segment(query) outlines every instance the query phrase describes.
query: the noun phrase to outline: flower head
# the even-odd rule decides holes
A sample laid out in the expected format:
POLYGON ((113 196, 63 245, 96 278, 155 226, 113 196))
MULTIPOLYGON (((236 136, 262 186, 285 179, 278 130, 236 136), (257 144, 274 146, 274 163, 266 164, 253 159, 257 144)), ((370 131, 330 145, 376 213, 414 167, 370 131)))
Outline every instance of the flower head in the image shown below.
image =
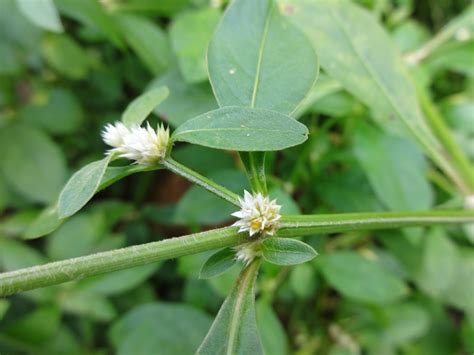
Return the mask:
POLYGON ((252 243, 248 243, 235 247, 234 249, 236 252, 235 259, 244 263, 245 266, 249 265, 255 258, 256 257, 261 255, 261 252, 259 247, 261 243, 255 242, 250 242, 252 243))
POLYGON ((121 122, 116 122, 113 124, 107 124, 104 128, 101 135, 104 142, 108 145, 114 148, 108 152, 112 152, 118 149, 123 145, 125 137, 130 134, 130 129, 121 122))
POLYGON ((120 156, 131 160, 135 160, 138 164, 145 165, 150 165, 165 157, 169 142, 169 128, 165 129, 163 125, 158 125, 157 130, 152 129, 148 123, 146 128, 140 127, 132 127, 130 134, 126 135, 122 146, 123 151, 120 156))
POLYGON ((276 204, 276 200, 270 201, 269 197, 265 197, 260 193, 252 195, 248 191, 244 191, 244 199, 239 198, 241 210, 232 214, 232 215, 241 219, 232 225, 240 227, 239 232, 248 231, 251 236, 261 232, 262 236, 268 235, 274 235, 274 234, 278 227, 281 216, 279 213, 281 206, 276 204))
POLYGON ((137 164, 146 165, 150 165, 165 157, 169 143, 169 129, 159 124, 156 131, 147 123, 147 127, 134 126, 129 128, 119 121, 114 124, 108 124, 102 133, 102 137, 105 143, 113 147, 108 153, 116 153, 119 157, 134 160, 137 164))

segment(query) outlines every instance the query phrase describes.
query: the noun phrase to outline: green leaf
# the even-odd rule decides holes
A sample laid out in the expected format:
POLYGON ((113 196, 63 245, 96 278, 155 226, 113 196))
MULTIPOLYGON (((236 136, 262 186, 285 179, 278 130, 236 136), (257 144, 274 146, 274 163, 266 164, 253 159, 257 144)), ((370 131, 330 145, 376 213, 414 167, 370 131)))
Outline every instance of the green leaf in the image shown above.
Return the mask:
POLYGON ((83 124, 84 118, 84 113, 80 102, 74 94, 68 90, 60 88, 56 88, 46 93, 40 92, 35 95, 37 99, 33 101, 21 110, 21 118, 30 123, 54 134, 62 134, 73 133, 83 124))
POLYGON ((171 303, 153 303, 137 306, 113 324, 109 332, 109 338, 116 349, 118 355, 145 355, 154 354, 159 350, 160 355, 193 354, 204 336, 212 321, 210 317, 202 311, 187 305, 171 303))
POLYGON ((66 166, 63 154, 57 145, 47 136, 43 132, 24 124, 16 123, 0 129, 0 150, 2 153, 2 159, 0 159, 0 169, 6 180, 13 188, 24 196, 34 201, 47 203, 56 199, 66 176, 66 166))
POLYGON ((58 214, 59 218, 63 218, 71 216, 81 209, 93 196, 99 187, 111 158, 110 154, 101 160, 90 163, 79 170, 71 177, 63 189, 59 197, 58 206, 58 214))
POLYGON ((176 18, 170 28, 170 37, 173 48, 178 60, 179 69, 185 80, 190 83, 202 82, 208 78, 206 55, 208 44, 220 18, 220 11, 214 8, 202 9, 204 10, 190 11, 186 12, 176 18))
POLYGON ((166 35, 160 27, 153 22, 144 17, 127 14, 119 14, 115 16, 121 28, 126 41, 153 74, 159 75, 169 65, 169 44, 166 35))
POLYGON ((59 219, 58 213, 57 204, 53 204, 55 205, 50 206, 43 210, 40 214, 28 227, 23 234, 23 239, 35 239, 53 232, 55 230, 62 224, 63 220, 59 219))
POLYGON ((42 50, 44 58, 48 64, 61 74, 69 78, 77 80, 83 79, 87 76, 89 69, 88 57, 86 53, 74 39, 66 35, 49 34, 42 40, 42 50))
POLYGON ((161 263, 153 263, 151 264, 113 272, 97 276, 81 281, 76 285, 76 289, 83 292, 107 296, 122 294, 127 291, 132 290, 144 282, 156 272, 161 263))
POLYGON ((364 124, 360 124, 354 132, 354 149, 355 155, 365 172, 376 195, 385 206, 394 211, 429 210, 433 203, 433 193, 431 186, 426 177, 427 164, 417 146, 403 138, 388 134, 364 124))
POLYGON ((184 123, 174 132, 173 137, 175 141, 183 141, 219 149, 225 149, 241 151, 264 151, 279 150, 303 143, 307 138, 308 130, 305 126, 290 117, 280 113, 263 109, 255 109, 240 107, 225 107, 204 114, 184 123))
POLYGON ((278 265, 294 265, 304 263, 313 259, 318 255, 316 251, 306 243, 293 239, 270 237, 271 238, 264 239, 261 245, 262 257, 269 262, 278 265))
POLYGON ((54 0, 16 0, 19 8, 23 15, 29 19, 33 23, 39 27, 53 32, 64 32, 63 27, 57 10, 53 1, 54 0))
POLYGON ((163 101, 168 97, 169 91, 167 87, 164 86, 152 89, 146 92, 135 99, 130 103, 125 111, 122 116, 122 120, 126 126, 141 125, 142 123, 153 110, 163 101))
POLYGON ((289 354, 289 350, 288 337, 283 326, 274 311, 270 302, 260 299, 257 303, 256 307, 257 317, 260 334, 261 334, 262 344, 265 354, 272 355, 285 355, 289 354))
POLYGON ((83 0, 79 1, 73 0, 55 0, 55 1, 62 15, 68 16, 78 21, 84 25, 98 31, 106 36, 117 46, 121 48, 124 47, 123 41, 119 26, 109 14, 103 5, 95 0, 83 0))
POLYGON ((331 286, 332 286, 346 297, 353 300, 366 303, 382 305, 392 303, 406 296, 408 289, 406 285, 396 276, 382 266, 375 262, 366 259, 355 252, 347 251, 341 251, 329 255, 325 255, 319 258, 319 265, 324 276, 331 286))
POLYGON ((225 248, 214 254, 204 263, 201 269, 199 274, 199 278, 204 279, 212 278, 219 275, 223 273, 233 266, 236 262, 235 255, 235 251, 231 248, 225 248))
POLYGON ((58 302, 63 310, 68 313, 76 315, 80 317, 94 320, 102 322, 109 322, 116 318, 117 313, 112 302, 103 296, 92 293, 72 291, 67 293, 67 297, 61 297, 58 302))
POLYGON ((269 109, 288 114, 293 112, 311 88, 316 79, 318 71, 318 60, 307 38, 281 16, 277 7, 272 0, 235 0, 227 9, 210 43, 208 51, 208 61, 210 78, 219 106, 243 106, 269 109))
POLYGON ((335 78, 351 93, 374 111, 374 117, 385 128, 391 128, 400 132, 399 122, 391 118, 399 118, 425 147, 436 154, 435 149, 440 148, 440 144, 429 131, 419 108, 415 89, 407 75, 401 56, 389 36, 377 21, 372 14, 350 1, 342 0, 280 0, 289 20, 307 34, 317 52, 322 66, 329 75, 335 78))
POLYGON ((96 248, 100 241, 107 237, 107 233, 104 216, 96 213, 79 213, 66 221, 52 234, 47 239, 47 253, 50 258, 56 260, 60 260, 82 256, 97 250, 96 248))
POLYGON ((227 354, 244 355, 249 354, 256 355, 263 354, 262 346, 259 338, 258 329, 256 323, 254 286, 261 261, 256 260, 243 270, 240 275, 231 292, 224 302, 220 310, 203 342, 195 354, 202 355, 227 354))
POLYGON ((44 305, 25 315, 2 329, 2 333, 3 333, 16 340, 25 342, 33 346, 46 342, 53 338, 60 325, 61 313, 57 306, 53 305, 44 305))

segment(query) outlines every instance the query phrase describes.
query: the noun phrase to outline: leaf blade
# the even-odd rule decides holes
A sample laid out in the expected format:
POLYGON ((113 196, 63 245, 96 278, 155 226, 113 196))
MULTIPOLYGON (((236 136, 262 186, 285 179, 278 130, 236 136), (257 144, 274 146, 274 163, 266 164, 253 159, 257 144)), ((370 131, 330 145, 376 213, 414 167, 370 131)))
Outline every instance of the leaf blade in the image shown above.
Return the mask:
POLYGON ((318 72, 318 61, 315 53, 306 37, 283 18, 274 4, 272 0, 236 0, 228 7, 209 45, 208 54, 208 63, 210 79, 215 95, 220 106, 240 106, 265 108, 289 114, 295 109, 315 82, 318 72), (256 41, 256 36, 261 39, 256 41), (234 30, 239 27, 239 31, 234 30))
POLYGON ((235 255, 235 251, 230 248, 225 248, 214 254, 210 257, 206 261, 203 265, 199 273, 199 278, 204 279, 212 278, 216 276, 220 275, 226 271, 236 263, 235 255))
POLYGON ((309 261, 315 258, 318 254, 312 247, 305 243, 297 240, 292 239, 271 237, 266 239, 262 243, 262 257, 268 262, 278 265, 295 265, 309 261))
POLYGON ((101 160, 90 163, 82 168, 73 175, 66 184, 59 197, 58 206, 58 215, 61 219, 71 216, 81 209, 93 196, 99 186, 101 180, 104 175, 111 158, 110 155, 101 160))
POLYGON ((278 150, 300 144, 306 140, 308 131, 306 127, 290 117, 277 112, 261 109, 253 109, 241 107, 225 107, 201 115, 182 124, 173 134, 174 140, 192 143, 219 149, 225 149, 243 151, 265 151, 278 150))
POLYGON ((227 354, 237 354, 241 355, 248 354, 263 355, 262 345, 259 338, 255 312, 254 285, 256 279, 260 261, 256 260, 243 270, 238 279, 231 292, 224 302, 206 337, 196 353, 200 355, 227 354))
POLYGON ((122 116, 122 120, 125 125, 129 127, 133 125, 141 125, 148 115, 162 102, 167 98, 169 94, 169 89, 165 86, 159 86, 161 87, 154 88, 144 93, 133 100, 127 107, 125 111, 122 116))

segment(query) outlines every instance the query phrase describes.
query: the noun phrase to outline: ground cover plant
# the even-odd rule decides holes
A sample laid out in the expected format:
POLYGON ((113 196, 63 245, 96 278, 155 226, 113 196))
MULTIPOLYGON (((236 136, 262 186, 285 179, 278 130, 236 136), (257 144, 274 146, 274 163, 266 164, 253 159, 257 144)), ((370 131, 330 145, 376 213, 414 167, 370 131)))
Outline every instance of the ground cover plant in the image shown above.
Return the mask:
POLYGON ((462 1, 445 2, 317 0, 147 1, 4 0, 0 4, 0 272, 0 354, 458 354, 474 352, 474 208, 472 40, 474 9, 462 1))

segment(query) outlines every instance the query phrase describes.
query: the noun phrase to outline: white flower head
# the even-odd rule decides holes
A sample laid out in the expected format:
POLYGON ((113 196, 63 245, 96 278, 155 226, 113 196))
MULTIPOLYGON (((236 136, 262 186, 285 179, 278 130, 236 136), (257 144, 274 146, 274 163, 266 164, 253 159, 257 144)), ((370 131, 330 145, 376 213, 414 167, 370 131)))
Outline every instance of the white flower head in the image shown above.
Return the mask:
POLYGON ((165 157, 169 142, 169 129, 159 124, 156 131, 147 123, 147 128, 139 127, 132 127, 129 134, 125 136, 122 146, 122 150, 120 157, 136 161, 136 163, 143 165, 150 165, 165 157))
POLYGON ((130 129, 121 122, 116 122, 113 124, 107 124, 101 134, 102 138, 105 143, 113 148, 108 152, 113 152, 119 150, 122 145, 123 145, 125 137, 130 134, 130 129))
POLYGON ((109 150, 109 154, 116 153, 119 157, 134 160, 136 164, 147 165, 151 165, 165 157, 169 143, 169 129, 159 124, 156 131, 147 123, 146 128, 138 126, 133 126, 129 128, 119 121, 114 124, 108 124, 102 133, 102 137, 105 143, 114 148, 109 150))
POLYGON ((234 213, 232 215, 240 219, 232 225, 240 227, 239 232, 248 231, 251 237, 259 232, 262 236, 269 235, 274 235, 279 226, 279 221, 281 217, 279 213, 281 206, 276 204, 276 200, 270 201, 267 195, 265 197, 260 193, 252 195, 248 191, 244 191, 244 199, 239 198, 241 210, 234 213))
POLYGON ((236 252, 235 259, 244 263, 245 266, 249 265, 255 258, 261 255, 261 252, 259 247, 261 243, 251 242, 253 243, 248 243, 235 247, 234 249, 236 252))

